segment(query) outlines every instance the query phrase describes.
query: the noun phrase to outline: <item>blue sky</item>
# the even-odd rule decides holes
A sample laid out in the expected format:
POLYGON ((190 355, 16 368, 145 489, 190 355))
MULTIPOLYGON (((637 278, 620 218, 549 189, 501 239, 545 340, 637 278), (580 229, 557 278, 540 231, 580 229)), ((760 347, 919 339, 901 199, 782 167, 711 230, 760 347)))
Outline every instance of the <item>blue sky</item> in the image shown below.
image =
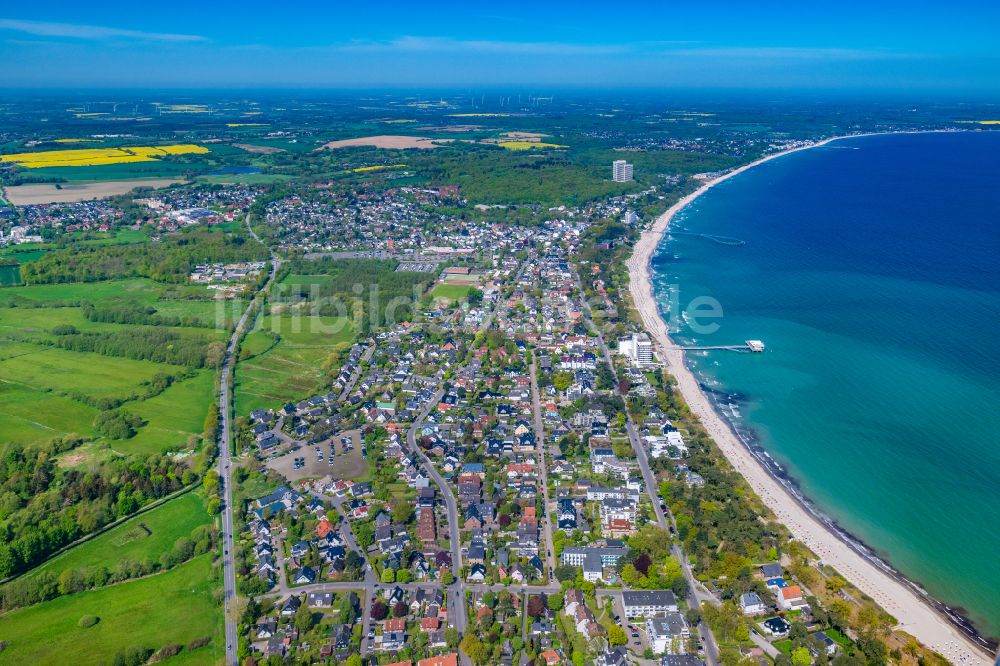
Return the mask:
POLYGON ((700 3, 614 1, 565 3, 525 2, 317 2, 245 0, 241 3, 181 0, 150 3, 126 2, 20 3, 0 9, 0 87, 318 87, 474 87, 522 86, 844 90, 873 91, 942 91, 1000 96, 1000 2, 958 0, 933 6, 920 2, 779 3, 766 0, 700 3))

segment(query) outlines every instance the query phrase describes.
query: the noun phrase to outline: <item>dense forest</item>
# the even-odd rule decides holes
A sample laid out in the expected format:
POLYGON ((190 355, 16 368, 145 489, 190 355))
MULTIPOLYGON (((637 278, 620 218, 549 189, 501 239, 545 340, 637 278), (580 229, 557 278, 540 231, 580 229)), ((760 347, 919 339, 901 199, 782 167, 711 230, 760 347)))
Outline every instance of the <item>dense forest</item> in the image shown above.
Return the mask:
POLYGON ((185 464, 160 455, 108 460, 89 469, 67 469, 59 466, 53 453, 65 447, 57 443, 52 447, 27 449, 12 444, 7 446, 0 460, 0 578, 24 571, 38 564, 61 547, 117 519, 131 514, 147 503, 177 490, 195 480, 197 476, 185 464))
POLYGON ((231 235, 208 229, 198 228, 164 236, 161 240, 140 244, 93 246, 78 246, 49 252, 36 261, 24 264, 21 268, 21 278, 25 284, 85 282, 125 278, 144 277, 168 283, 185 283, 194 267, 200 263, 231 263, 266 260, 270 256, 264 246, 241 235, 231 235))

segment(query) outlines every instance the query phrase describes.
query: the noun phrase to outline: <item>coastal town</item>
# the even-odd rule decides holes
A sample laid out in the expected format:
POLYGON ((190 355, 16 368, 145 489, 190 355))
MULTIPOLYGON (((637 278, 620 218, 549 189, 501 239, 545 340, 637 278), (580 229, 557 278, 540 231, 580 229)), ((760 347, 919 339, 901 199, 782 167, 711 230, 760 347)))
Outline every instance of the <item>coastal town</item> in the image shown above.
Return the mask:
MULTIPOLYGON (((234 517, 235 566, 240 591, 253 599, 240 619, 239 634, 248 636, 246 652, 266 658, 351 660, 353 654, 371 654, 378 663, 658 663, 689 666, 720 663, 718 641, 743 640, 739 659, 827 663, 853 641, 831 623, 829 608, 859 601, 842 588, 833 593, 784 554, 780 534, 764 532, 760 562, 729 563, 735 575, 696 575, 681 539, 691 527, 680 525, 668 502, 701 495, 713 471, 698 464, 685 424, 674 424, 662 356, 648 335, 622 320, 600 261, 583 259, 607 214, 627 229, 642 225, 623 199, 588 209, 554 211, 545 225, 498 234, 497 226, 436 226, 437 236, 425 237, 426 218, 408 220, 397 204, 370 214, 392 214, 394 237, 357 238, 357 245, 318 246, 310 240, 303 249, 395 258, 434 274, 427 307, 346 348, 341 368, 325 391, 236 415, 235 438, 244 478, 281 484, 266 495, 246 497, 246 514, 234 517)), ((323 227, 322 215, 305 224, 297 213, 294 226, 276 225, 283 242, 299 242, 307 229, 323 227)))
MULTIPOLYGON (((0 527, 9 538, 0 551, 0 664, 28 653, 3 624, 62 603, 75 605, 66 637, 98 636, 93 663, 337 664, 376 666, 979 666, 988 642, 866 547, 844 537, 719 409, 721 396, 687 361, 728 353, 761 365, 774 360, 767 340, 741 338, 701 347, 677 339, 677 320, 698 317, 696 300, 667 312, 653 259, 673 232, 724 245, 733 239, 687 231, 677 214, 716 186, 763 163, 874 129, 825 118, 831 129, 748 130, 741 109, 721 114, 657 107, 614 122, 615 106, 601 102, 580 115, 487 112, 457 102, 403 99, 350 105, 351 119, 324 133, 314 103, 136 104, 129 113, 147 113, 192 144, 161 144, 164 156, 116 155, 121 164, 81 164, 79 169, 162 169, 167 181, 94 198, 74 197, 63 175, 32 181, 31 157, 0 163, 0 176, 9 178, 0 212, 0 325, 15 451, 0 468, 0 527), (146 613, 112 595, 165 580, 146 613), (12 203, 37 191, 42 186, 58 191, 51 202, 12 203), (114 641, 97 633, 115 626, 114 641)), ((89 132, 22 145, 25 150, 72 143, 135 142, 135 137, 89 132)), ((117 109, 97 103, 72 107, 73 122, 120 122, 117 109)), ((936 116, 887 126, 888 131, 955 130, 936 116)), ((38 655, 50 637, 30 642, 38 655)))

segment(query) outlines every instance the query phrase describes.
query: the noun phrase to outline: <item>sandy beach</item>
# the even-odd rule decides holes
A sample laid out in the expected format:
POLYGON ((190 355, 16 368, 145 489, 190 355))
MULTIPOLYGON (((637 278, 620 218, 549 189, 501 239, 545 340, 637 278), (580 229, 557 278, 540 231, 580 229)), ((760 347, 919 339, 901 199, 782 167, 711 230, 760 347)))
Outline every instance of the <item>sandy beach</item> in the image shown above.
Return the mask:
POLYGON ((679 211, 716 185, 763 163, 797 151, 822 146, 845 137, 835 137, 773 154, 706 182, 697 190, 680 200, 663 214, 641 235, 627 264, 630 278, 630 291, 643 324, 653 339, 659 355, 677 381, 683 396, 734 468, 741 473, 753 489, 797 539, 809 546, 823 561, 836 569, 857 588, 870 596, 899 621, 899 628, 913 635, 925 645, 937 651, 956 664, 992 664, 993 659, 915 590, 854 549, 804 506, 757 459, 716 411, 685 362, 683 351, 676 349, 669 337, 667 326, 661 317, 653 294, 649 268, 650 261, 671 221, 679 211))

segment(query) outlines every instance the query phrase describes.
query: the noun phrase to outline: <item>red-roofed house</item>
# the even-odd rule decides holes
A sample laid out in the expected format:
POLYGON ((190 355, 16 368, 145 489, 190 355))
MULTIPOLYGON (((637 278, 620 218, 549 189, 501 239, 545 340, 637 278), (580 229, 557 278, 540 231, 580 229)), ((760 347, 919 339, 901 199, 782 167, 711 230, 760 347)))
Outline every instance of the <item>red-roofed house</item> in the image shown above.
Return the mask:
POLYGON ((561 660, 558 654, 553 650, 549 649, 541 653, 540 657, 541 656, 549 666, 553 666, 560 663, 561 660))
POLYGON ((786 610, 792 610, 806 605, 802 593, 801 587, 797 585, 781 588, 778 597, 779 604, 786 610))
POLYGON ((417 666, 457 666, 457 653, 451 653, 449 654, 436 656, 421 660, 418 662, 417 666))
POLYGON ((317 536, 321 539, 325 538, 328 534, 334 530, 333 525, 325 518, 320 520, 315 529, 317 536))

